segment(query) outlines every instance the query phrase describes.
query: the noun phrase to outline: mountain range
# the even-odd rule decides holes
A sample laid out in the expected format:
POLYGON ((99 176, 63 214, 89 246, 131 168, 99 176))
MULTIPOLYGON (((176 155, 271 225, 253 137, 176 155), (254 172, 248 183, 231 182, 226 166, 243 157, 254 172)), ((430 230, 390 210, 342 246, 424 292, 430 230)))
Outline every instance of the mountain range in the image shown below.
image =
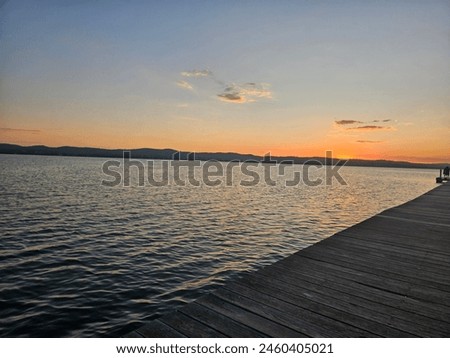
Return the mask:
MULTIPOLYGON (((129 149, 107 149, 87 147, 74 147, 70 146, 54 147, 50 147, 42 145, 28 146, 23 146, 12 144, 0 143, 0 154, 46 155, 51 156, 101 157, 114 158, 122 158, 124 150, 130 151, 131 158, 142 159, 193 159, 205 161, 206 160, 228 161, 279 162, 283 162, 295 164, 326 164, 335 163, 344 164, 337 159, 330 160, 330 158, 320 157, 275 156, 270 157, 263 157, 251 154, 245 154, 230 152, 196 152, 195 156, 188 152, 171 149, 155 149, 151 148, 129 149)), ((415 163, 404 161, 378 160, 349 159, 346 165, 353 166, 386 167, 409 168, 420 168, 439 169, 444 167, 449 164, 443 163, 415 163)))

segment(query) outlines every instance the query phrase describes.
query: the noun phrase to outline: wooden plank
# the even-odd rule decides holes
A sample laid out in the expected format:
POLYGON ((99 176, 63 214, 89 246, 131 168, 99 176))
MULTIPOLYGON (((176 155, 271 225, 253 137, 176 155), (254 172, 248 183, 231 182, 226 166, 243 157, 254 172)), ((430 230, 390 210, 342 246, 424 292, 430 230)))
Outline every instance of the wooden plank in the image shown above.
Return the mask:
POLYGON ((357 270, 362 273, 375 274, 378 276, 406 282, 412 284, 435 288, 450 293, 450 287, 447 283, 445 277, 433 277, 429 274, 421 274, 417 268, 408 268, 400 262, 390 261, 386 259, 382 261, 377 260, 377 257, 361 257, 353 256, 351 251, 347 253, 334 247, 333 251, 307 251, 297 254, 317 261, 321 261, 338 265, 350 269, 357 270))
MULTIPOLYGON (((329 317, 319 312, 320 304, 313 303, 315 309, 311 309, 311 304, 304 305, 300 305, 296 302, 286 300, 286 297, 277 296, 272 294, 269 286, 265 286, 265 290, 257 289, 249 282, 241 280, 240 281, 226 285, 224 289, 232 293, 224 291, 227 295, 229 301, 234 296, 238 296, 242 304, 249 304, 250 309, 254 309, 258 305, 267 309, 265 306, 270 307, 278 315, 280 314, 276 310, 288 315, 287 322, 295 320, 295 325, 300 325, 305 334, 316 336, 321 335, 337 337, 363 337, 371 334, 366 330, 360 329, 349 324, 344 323, 329 317), (253 301, 257 301, 256 305, 253 301)), ((270 284, 267 281, 263 284, 270 284)), ((322 308, 327 309, 327 307, 322 308)))
POLYGON ((394 245, 390 242, 381 242, 366 240, 360 237, 351 236, 336 234, 332 238, 322 241, 319 246, 323 248, 327 246, 331 249, 334 247, 338 247, 340 249, 348 249, 353 251, 357 254, 362 257, 368 256, 377 257, 400 261, 403 263, 410 263, 414 266, 421 264, 427 264, 427 271, 432 272, 437 269, 437 273, 443 273, 443 271, 450 269, 450 263, 448 259, 445 255, 439 254, 422 249, 419 250, 414 248, 402 247, 400 248, 394 245), (339 241, 337 245, 336 241, 339 241))
MULTIPOLYGON (((294 317, 305 317, 304 312, 307 310, 317 315, 310 321, 316 324, 326 322, 322 328, 331 327, 331 329, 327 328, 326 335, 330 335, 334 337, 377 337, 381 336, 371 331, 380 331, 373 328, 376 323, 362 320, 358 317, 321 304, 307 300, 303 300, 286 292, 282 292, 282 297, 275 292, 268 286, 258 286, 256 291, 251 282, 247 282, 239 281, 226 286, 227 290, 247 296, 262 302, 280 302, 277 307, 282 307, 286 303, 292 306, 289 311, 294 317), (360 324, 354 324, 357 320, 360 324)), ((389 331, 389 328, 383 326, 381 332, 389 331)))
POLYGON ((444 268, 445 270, 450 269, 450 263, 448 256, 429 251, 425 249, 421 248, 403 245, 395 245, 396 239, 388 242, 384 241, 381 242, 373 240, 365 240, 361 235, 356 236, 356 235, 349 236, 341 234, 334 235, 339 238, 342 247, 349 245, 378 252, 378 251, 386 255, 389 255, 413 262, 415 260, 425 264, 429 267, 437 269, 444 268))
MULTIPOLYGON (((375 302, 374 310, 379 305, 386 305, 404 310, 413 314, 418 314, 429 318, 447 323, 450 323, 450 313, 448 307, 438 304, 425 302, 399 294, 369 286, 337 276, 333 276, 329 275, 325 272, 319 272, 315 270, 309 271, 302 270, 302 271, 287 270, 282 267, 271 266, 271 271, 278 275, 283 282, 285 277, 293 282, 299 279, 351 295, 375 302)), ((266 276, 266 270, 260 270, 258 273, 266 276)))
POLYGON ((444 241, 438 246, 436 241, 440 241, 439 239, 431 240, 428 238, 413 237, 385 231, 372 230, 360 227, 349 230, 342 231, 337 234, 340 236, 345 236, 357 239, 366 242, 372 242, 387 245, 396 246, 403 249, 408 248, 412 250, 422 251, 426 251, 428 255, 434 255, 441 261, 448 261, 448 255, 450 255, 450 249, 446 249, 444 241))
POLYGON ((160 320, 156 319, 148 323, 141 327, 136 330, 137 333, 144 337, 153 338, 182 338, 187 336, 182 334, 178 331, 160 321, 160 320))
MULTIPOLYGON (((416 327, 410 328, 411 324, 400 319, 393 319, 389 315, 364 308, 355 304, 355 299, 348 301, 340 300, 335 297, 324 295, 323 291, 317 292, 307 289, 305 284, 298 286, 276 283, 276 278, 270 277, 261 280, 253 275, 254 282, 244 282, 241 284, 250 286, 258 292, 268 293, 278 298, 288 300, 294 304, 301 305, 308 305, 322 315, 335 319, 343 323, 352 325, 367 332, 363 336, 368 337, 376 335, 380 336, 401 337, 410 337, 419 336, 424 332, 416 327)), ((346 334, 347 337, 359 337, 354 335, 346 334)))
POLYGON ((419 277, 419 271, 410 272, 399 265, 392 265, 384 267, 382 262, 374 260, 367 261, 363 259, 351 257, 350 255, 346 255, 336 249, 332 252, 328 250, 307 250, 307 249, 294 254, 297 255, 324 262, 338 264, 339 266, 355 270, 356 268, 359 272, 369 274, 373 273, 381 277, 403 281, 406 283, 432 288, 445 292, 450 296, 450 285, 437 279, 433 280, 428 277, 419 277))
POLYGON ((198 302, 194 302, 187 305, 180 310, 182 312, 186 315, 201 322, 206 325, 211 327, 216 330, 229 337, 246 338, 257 338, 266 337, 268 336, 245 325, 231 319, 223 315, 197 303, 198 302))
POLYGON ((289 269, 296 270, 311 270, 322 271, 331 277, 342 277, 348 280, 357 282, 384 290, 392 292, 428 302, 441 304, 446 306, 449 305, 450 299, 449 295, 443 295, 442 291, 433 288, 416 285, 392 278, 381 277, 374 273, 363 272, 350 268, 340 266, 335 263, 330 263, 299 256, 295 254, 274 264, 275 265, 285 266, 289 269))
MULTIPOLYGON (((250 285, 256 290, 272 290, 274 295, 281 298, 287 294, 293 295, 324 304, 329 306, 361 317, 370 320, 420 336, 443 336, 450 331, 450 322, 445 322, 414 313, 405 311, 398 307, 394 307, 378 302, 343 292, 329 287, 330 281, 321 284, 305 279, 300 275, 291 275, 287 272, 283 273, 278 270, 266 270, 263 275, 262 272, 252 276, 250 285)), ((248 281, 243 284, 249 284, 248 281)), ((297 301, 305 301, 297 299, 297 301)))
POLYGON ((394 208, 383 214, 383 215, 396 216, 402 217, 409 219, 416 218, 421 221, 425 221, 431 223, 438 223, 442 225, 450 226, 450 221, 447 213, 443 213, 442 211, 437 211, 431 212, 427 210, 423 210, 423 208, 417 207, 418 208, 412 207, 405 207, 401 208, 394 208))
POLYGON ((392 234, 401 237, 407 237, 413 239, 421 239, 430 243, 430 244, 434 244, 434 238, 443 238, 448 237, 448 229, 449 228, 422 222, 419 223, 400 221, 388 216, 381 216, 382 214, 378 215, 360 223, 341 232, 341 233, 363 229, 370 231, 392 234))
POLYGON ((307 337, 306 335, 301 333, 269 319, 264 316, 260 316, 240 307, 221 299, 214 295, 210 294, 199 299, 197 302, 198 303, 208 308, 245 325, 266 335, 271 337, 298 338, 303 338, 307 337))
POLYGON ((260 292, 258 295, 259 300, 266 298, 265 303, 262 303, 252 298, 247 297, 241 293, 224 289, 220 289, 213 293, 216 296, 231 303, 249 311, 277 322, 291 329, 310 337, 342 337, 341 333, 336 329, 332 330, 330 325, 327 329, 320 326, 317 321, 308 316, 305 310, 296 310, 295 306, 289 305, 284 302, 272 299, 270 305, 266 303, 268 298, 263 296, 260 292))
POLYGON ((396 208, 404 208, 411 207, 429 209, 436 209, 442 211, 446 211, 448 206, 448 204, 444 201, 437 201, 435 197, 426 195, 424 195, 409 202, 405 204, 399 206, 396 208))
POLYGON ((446 211, 446 205, 435 206, 435 205, 431 206, 427 205, 422 205, 416 204, 418 205, 409 205, 395 208, 388 211, 389 212, 393 212, 397 211, 399 212, 419 214, 425 216, 431 216, 436 217, 440 219, 444 218, 448 218, 448 214, 446 211))
POLYGON ((447 228, 436 226, 424 225, 404 222, 388 217, 382 217, 378 216, 373 220, 372 225, 358 225, 338 233, 343 235, 360 237, 364 239, 372 239, 387 242, 391 244, 398 242, 406 243, 407 247, 408 245, 426 248, 437 253, 446 254, 450 253, 450 249, 446 247, 448 230, 447 228), (359 234, 364 232, 364 237, 359 234))
POLYGON ((210 338, 214 337, 219 338, 225 338, 226 336, 220 332, 196 320, 195 320, 179 311, 166 315, 160 318, 161 322, 175 329, 185 336, 195 338, 210 338))
POLYGON ((137 331, 132 331, 123 336, 123 338, 144 338, 143 336, 137 333, 137 331))
POLYGON ((433 286, 439 285, 443 289, 447 288, 450 293, 449 276, 450 278, 450 270, 443 266, 439 269, 431 265, 425 265, 422 260, 410 260, 405 256, 396 256, 391 254, 359 247, 355 245, 345 245, 339 239, 338 235, 331 240, 314 246, 314 251, 310 250, 308 253, 319 253, 320 256, 329 256, 357 265, 361 265, 373 269, 378 269, 410 278, 416 279, 419 278, 433 284, 433 286))
POLYGON ((390 212, 387 214, 379 214, 379 217, 388 217, 395 220, 399 221, 403 221, 409 223, 415 223, 432 225, 445 227, 450 229, 450 224, 448 224, 448 220, 445 219, 439 220, 437 218, 425 217, 420 214, 409 214, 398 212, 390 212))

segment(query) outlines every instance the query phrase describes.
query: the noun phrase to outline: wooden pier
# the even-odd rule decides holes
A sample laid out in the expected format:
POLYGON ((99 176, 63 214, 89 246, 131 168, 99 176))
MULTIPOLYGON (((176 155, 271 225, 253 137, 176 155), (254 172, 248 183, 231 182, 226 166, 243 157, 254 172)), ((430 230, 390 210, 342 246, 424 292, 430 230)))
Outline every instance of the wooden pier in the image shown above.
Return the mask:
POLYGON ((249 274, 185 306, 179 310, 152 321, 124 337, 376 337, 450 337, 450 184, 444 184, 405 204, 390 209, 271 265, 249 274))

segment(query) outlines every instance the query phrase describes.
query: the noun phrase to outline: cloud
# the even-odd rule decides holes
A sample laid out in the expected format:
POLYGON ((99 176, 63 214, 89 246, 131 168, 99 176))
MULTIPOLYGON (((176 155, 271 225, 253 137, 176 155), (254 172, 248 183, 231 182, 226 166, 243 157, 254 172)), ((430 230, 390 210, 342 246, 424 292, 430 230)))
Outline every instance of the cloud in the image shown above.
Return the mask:
MULTIPOLYGON (((334 122, 338 125, 348 125, 357 124, 368 123, 368 122, 361 121, 355 120, 338 120, 334 122)), ((369 123, 385 123, 393 121, 390 119, 385 119, 383 120, 374 120, 370 122, 369 123)), ((369 129, 377 129, 375 128, 366 128, 369 129)), ((357 128, 361 128, 363 127, 359 127, 357 128)), ((365 125, 364 127, 366 127, 365 125)))
POLYGON ((193 90, 193 88, 191 84, 190 85, 187 81, 179 80, 181 81, 177 81, 177 85, 181 88, 183 88, 189 90, 193 90))
POLYGON ((387 127, 375 125, 364 125, 366 126, 361 126, 357 127, 347 128, 347 130, 390 130, 391 128, 392 127, 387 127))
POLYGON ((217 94, 220 100, 227 102, 236 103, 244 103, 255 102, 260 99, 272 99, 272 93, 269 89, 270 85, 266 83, 260 83, 248 82, 243 84, 232 84, 227 86, 221 93, 217 94))
MULTIPOLYGON (((228 83, 219 79, 214 75, 212 71, 204 69, 200 70, 195 69, 193 70, 181 72, 181 76, 194 79, 197 78, 206 78, 221 88, 216 95, 219 100, 230 103, 246 103, 255 102, 261 99, 272 99, 272 94, 269 84, 265 83, 248 82, 235 84, 237 83, 226 84, 228 83)), ((184 80, 179 80, 176 84, 180 87, 189 90, 194 90, 193 86, 188 82, 184 80)))
POLYGON ((25 132, 32 133, 36 134, 41 132, 41 130, 32 129, 28 129, 10 128, 0 128, 0 131, 9 132, 25 132))
POLYGON ((181 75, 184 77, 207 77, 212 76, 212 72, 208 70, 192 70, 190 71, 185 71, 181 72, 181 75))
POLYGON ((355 120, 339 120, 334 122, 338 125, 347 125, 354 124, 363 123, 363 122, 355 120))
POLYGON ((245 99, 240 96, 236 93, 223 93, 217 95, 221 100, 226 101, 240 103, 245 103, 246 101, 245 99))
POLYGON ((358 140, 355 142, 362 143, 381 143, 384 141, 372 140, 358 140))

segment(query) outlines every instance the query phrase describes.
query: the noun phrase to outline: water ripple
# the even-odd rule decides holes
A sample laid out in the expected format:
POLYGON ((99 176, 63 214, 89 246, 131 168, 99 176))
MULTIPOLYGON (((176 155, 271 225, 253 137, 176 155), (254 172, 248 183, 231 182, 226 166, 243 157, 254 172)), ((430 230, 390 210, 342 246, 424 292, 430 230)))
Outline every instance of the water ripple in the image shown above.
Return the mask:
MULTIPOLYGON (((409 200, 433 188, 434 171, 376 168, 343 168, 342 174, 348 182, 347 186, 334 185, 330 187, 285 187, 278 182, 274 188, 263 184, 253 187, 182 187, 108 188, 100 186, 102 158, 73 158, 0 155, 0 169, 2 181, 0 185, 0 337, 64 337, 115 336, 193 300, 243 273, 271 263, 387 208, 409 200)), ((317 169, 318 177, 324 173, 317 169)), ((287 173, 294 167, 286 167, 287 173)))

